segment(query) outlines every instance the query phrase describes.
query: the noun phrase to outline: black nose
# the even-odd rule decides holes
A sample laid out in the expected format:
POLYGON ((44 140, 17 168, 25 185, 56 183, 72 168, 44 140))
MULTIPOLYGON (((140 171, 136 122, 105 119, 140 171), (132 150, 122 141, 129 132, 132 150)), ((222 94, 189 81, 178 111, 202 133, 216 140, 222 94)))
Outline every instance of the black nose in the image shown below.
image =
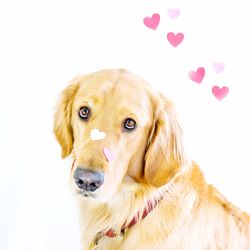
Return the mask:
POLYGON ((76 183, 79 188, 85 191, 88 191, 93 192, 97 189, 103 184, 104 180, 104 176, 103 172, 90 170, 91 169, 83 169, 78 167, 75 171, 74 174, 74 178, 76 183))

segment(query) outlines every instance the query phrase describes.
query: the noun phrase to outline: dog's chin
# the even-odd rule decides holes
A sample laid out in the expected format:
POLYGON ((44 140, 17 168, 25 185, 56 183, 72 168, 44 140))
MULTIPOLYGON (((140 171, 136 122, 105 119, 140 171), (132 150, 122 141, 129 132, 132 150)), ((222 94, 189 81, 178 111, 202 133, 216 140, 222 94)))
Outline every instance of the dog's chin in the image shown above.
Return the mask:
POLYGON ((91 192, 88 192, 80 190, 76 190, 75 193, 76 195, 81 197, 84 198, 94 198, 95 200, 95 194, 91 192))
POLYGON ((109 195, 110 196, 104 195, 100 192, 99 191, 93 192, 88 192, 80 190, 76 190, 75 193, 79 198, 80 196, 80 199, 91 199, 97 201, 95 202, 103 203, 107 203, 112 197, 109 195))

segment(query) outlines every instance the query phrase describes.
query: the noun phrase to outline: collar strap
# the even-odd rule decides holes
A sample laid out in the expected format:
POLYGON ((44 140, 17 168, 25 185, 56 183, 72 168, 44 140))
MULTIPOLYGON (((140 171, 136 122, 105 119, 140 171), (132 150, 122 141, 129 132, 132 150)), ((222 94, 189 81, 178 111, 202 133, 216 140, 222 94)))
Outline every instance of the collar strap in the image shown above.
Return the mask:
MULTIPOLYGON (((125 222, 121 229, 120 233, 115 232, 115 230, 114 229, 110 229, 101 233, 101 235, 106 236, 110 238, 116 237, 116 236, 120 235, 124 235, 128 229, 129 229, 138 223, 139 219, 139 212, 137 212, 137 213, 129 223, 128 225, 126 222, 125 222)), ((140 220, 143 220, 157 205, 163 198, 162 196, 156 200, 152 201, 148 201, 147 205, 144 209, 140 220)))

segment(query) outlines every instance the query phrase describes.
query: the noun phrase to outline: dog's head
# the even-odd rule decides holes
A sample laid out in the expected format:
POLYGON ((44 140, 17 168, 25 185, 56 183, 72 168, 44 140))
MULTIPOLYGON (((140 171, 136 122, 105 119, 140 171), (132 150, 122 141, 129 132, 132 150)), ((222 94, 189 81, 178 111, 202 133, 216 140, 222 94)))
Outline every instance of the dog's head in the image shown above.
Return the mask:
POLYGON ((72 154, 75 161, 71 176, 76 191, 84 196, 89 196, 101 201, 107 201, 121 189, 134 183, 158 187, 167 183, 179 170, 184 162, 184 157, 181 130, 176 119, 172 105, 166 98, 156 92, 142 79, 125 70, 103 70, 78 79, 62 92, 55 115, 54 131, 57 139, 62 148, 62 158, 72 154))

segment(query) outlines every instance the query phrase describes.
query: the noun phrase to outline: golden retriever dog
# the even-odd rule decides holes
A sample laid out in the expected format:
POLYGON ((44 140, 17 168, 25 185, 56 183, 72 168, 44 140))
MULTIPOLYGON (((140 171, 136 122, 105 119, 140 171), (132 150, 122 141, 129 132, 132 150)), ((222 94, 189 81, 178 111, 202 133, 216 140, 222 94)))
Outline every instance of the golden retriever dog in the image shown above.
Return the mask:
POLYGON ((72 82, 61 94, 55 115, 54 132, 62 150, 62 157, 72 156, 73 162, 70 177, 70 183, 79 205, 82 249, 87 250, 95 249, 100 250, 214 250, 243 250, 250 249, 250 216, 230 203, 212 186, 207 184, 199 167, 193 162, 189 161, 184 151, 181 128, 178 123, 172 103, 161 94, 151 88, 144 80, 124 69, 104 70, 80 77, 72 82))

